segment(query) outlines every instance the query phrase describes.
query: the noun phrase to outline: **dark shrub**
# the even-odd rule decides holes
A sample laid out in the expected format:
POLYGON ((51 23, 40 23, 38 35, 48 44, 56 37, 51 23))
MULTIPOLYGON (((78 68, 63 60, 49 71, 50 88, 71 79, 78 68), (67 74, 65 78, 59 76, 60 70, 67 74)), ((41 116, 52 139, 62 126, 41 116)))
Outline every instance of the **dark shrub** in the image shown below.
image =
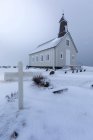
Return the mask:
POLYGON ((16 139, 18 136, 18 132, 14 131, 11 136, 12 139, 16 139))
POLYGON ((13 92, 9 95, 7 95, 5 96, 8 102, 14 102, 18 97, 18 92, 13 92))
POLYGON ((36 85, 40 85, 42 80, 45 78, 41 75, 36 75, 38 76, 34 76, 32 80, 32 82, 33 80, 36 85))
POLYGON ((15 66, 13 66, 13 68, 18 68, 15 66))
POLYGON ((82 69, 80 69, 80 72, 82 72, 82 69))
POLYGON ((44 87, 49 87, 50 85, 50 83, 48 81, 44 83, 44 87))
POLYGON ((86 70, 87 69, 84 69, 84 73, 86 70))
POLYGON ((65 75, 67 72, 68 71, 65 71, 65 75))
POLYGON ((28 65, 27 64, 26 69, 30 69, 32 67, 28 65))
POLYGON ((35 84, 35 85, 43 87, 49 87, 50 85, 49 81, 47 81, 47 80, 44 76, 40 75, 36 75, 38 76, 34 76, 32 80, 35 84))
POLYGON ((72 70, 72 73, 74 73, 74 70, 72 70))
POLYGON ((45 70, 48 71, 48 68, 45 70))
POLYGON ((91 86, 93 89, 93 84, 91 86))
POLYGON ((50 71, 49 75, 50 74, 51 75, 55 74, 55 71, 50 71))

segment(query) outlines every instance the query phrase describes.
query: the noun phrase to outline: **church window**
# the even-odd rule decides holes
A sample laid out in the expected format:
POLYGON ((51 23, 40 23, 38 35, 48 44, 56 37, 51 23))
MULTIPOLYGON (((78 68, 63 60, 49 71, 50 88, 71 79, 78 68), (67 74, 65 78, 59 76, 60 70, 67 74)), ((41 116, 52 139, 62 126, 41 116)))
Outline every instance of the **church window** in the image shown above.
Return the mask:
POLYGON ((41 61, 43 61, 43 55, 41 55, 41 61))
POLYGON ((49 54, 46 55, 46 60, 49 60, 49 54))
POLYGON ((32 57, 32 61, 34 62, 34 57, 32 57))
POLYGON ((61 59, 63 59, 63 53, 61 53, 61 59))
POLYGON ((69 40, 66 40, 66 44, 68 47, 70 43, 69 40))
POLYGON ((36 56, 36 61, 38 61, 38 56, 36 56))

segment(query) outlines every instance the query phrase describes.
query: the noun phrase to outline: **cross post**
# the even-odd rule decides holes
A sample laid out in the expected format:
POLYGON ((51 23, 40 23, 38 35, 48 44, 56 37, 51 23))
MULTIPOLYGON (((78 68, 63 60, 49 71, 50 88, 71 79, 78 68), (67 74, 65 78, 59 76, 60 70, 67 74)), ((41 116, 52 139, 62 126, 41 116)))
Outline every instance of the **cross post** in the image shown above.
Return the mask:
POLYGON ((18 104, 19 110, 22 110, 23 108, 23 66, 22 62, 19 62, 18 65, 18 104))

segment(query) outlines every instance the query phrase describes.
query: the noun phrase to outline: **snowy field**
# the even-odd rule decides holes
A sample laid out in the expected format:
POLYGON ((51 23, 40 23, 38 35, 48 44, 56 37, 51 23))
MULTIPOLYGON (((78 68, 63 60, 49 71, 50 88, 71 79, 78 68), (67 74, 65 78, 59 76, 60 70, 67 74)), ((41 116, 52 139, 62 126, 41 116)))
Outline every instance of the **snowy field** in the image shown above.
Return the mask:
POLYGON ((24 82, 24 110, 20 111, 18 109, 18 99, 14 99, 10 102, 8 102, 6 96, 11 94, 17 92, 18 88, 18 83, 16 82, 6 82, 3 80, 4 72, 7 71, 18 71, 14 69, 0 69, 0 140, 14 140, 11 136, 15 130, 18 134, 17 140, 93 140, 93 89, 91 86, 93 83, 93 67, 85 67, 87 71, 86 72, 72 73, 69 71, 66 75, 63 70, 57 70, 54 75, 49 76, 49 71, 46 71, 42 69, 31 69, 26 71, 31 71, 40 72, 45 76, 50 79, 51 84, 51 88, 41 88, 37 87, 33 84, 32 79, 26 80, 24 82), (62 89, 64 88, 68 88, 68 91, 64 92, 60 94, 53 94, 53 91, 58 89, 62 89))

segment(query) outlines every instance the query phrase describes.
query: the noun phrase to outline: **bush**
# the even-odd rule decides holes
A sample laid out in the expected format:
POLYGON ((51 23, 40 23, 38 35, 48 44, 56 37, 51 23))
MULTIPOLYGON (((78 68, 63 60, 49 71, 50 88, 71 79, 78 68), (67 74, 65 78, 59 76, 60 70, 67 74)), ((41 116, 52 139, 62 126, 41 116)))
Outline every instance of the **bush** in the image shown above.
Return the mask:
POLYGON ((91 86, 93 89, 93 84, 91 86))
POLYGON ((67 72, 68 71, 65 71, 65 75, 67 72))
POLYGON ((55 71, 50 71, 49 75, 50 74, 51 75, 55 74, 55 71))
POLYGON ((18 132, 14 131, 11 136, 11 139, 16 139, 18 136, 19 135, 18 132))
POLYGON ((45 70, 48 71, 48 68, 45 70))
POLYGON ((13 66, 13 68, 17 68, 17 66, 13 66))
POLYGON ((43 87, 49 87, 50 85, 49 81, 43 76, 41 75, 36 75, 38 76, 34 76, 32 80, 35 84, 35 85, 43 87))
POLYGON ((44 87, 49 87, 50 85, 50 84, 47 80, 44 85, 44 87))
POLYGON ((72 73, 74 73, 74 70, 72 70, 72 73))
POLYGON ((6 95, 6 98, 8 102, 14 102, 18 97, 18 92, 13 92, 9 95, 6 95))

